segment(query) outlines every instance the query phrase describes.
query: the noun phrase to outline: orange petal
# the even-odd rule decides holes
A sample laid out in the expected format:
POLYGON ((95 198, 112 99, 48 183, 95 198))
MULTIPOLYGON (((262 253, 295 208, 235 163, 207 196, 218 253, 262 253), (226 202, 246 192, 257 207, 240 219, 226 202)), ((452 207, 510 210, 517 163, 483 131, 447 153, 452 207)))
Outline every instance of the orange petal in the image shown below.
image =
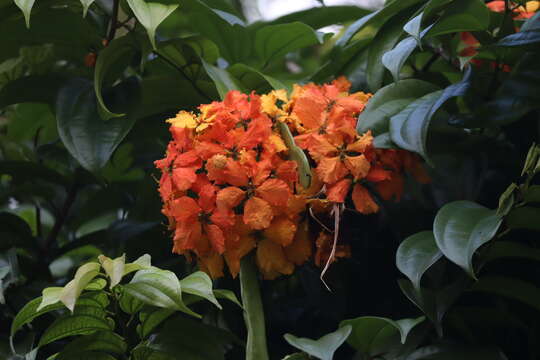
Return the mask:
POLYGON ((224 276, 223 269, 224 264, 223 257, 216 253, 214 253, 206 257, 199 257, 199 265, 202 271, 206 272, 212 279, 216 279, 224 276))
POLYGON ((293 241, 291 244, 284 248, 285 254, 288 260, 292 262, 296 265, 300 265, 306 262, 311 256, 313 251, 312 247, 313 247, 311 240, 310 241, 309 225, 307 221, 303 221, 299 225, 293 241))
POLYGON ((207 224, 204 229, 209 239, 213 249, 218 253, 221 254, 225 251, 225 238, 223 232, 217 225, 211 224, 207 224))
POLYGON ((256 197, 252 197, 246 201, 244 208, 244 214, 243 219, 245 224, 251 228, 257 230, 261 230, 267 228, 270 224, 273 218, 273 212, 272 208, 268 202, 260 198, 256 197))
MULTIPOLYGON (((348 145, 346 149, 348 150, 346 151, 353 151, 361 153, 365 152, 367 148, 371 147, 373 144, 373 137, 370 130, 366 132, 361 136, 353 143, 348 145)), ((358 121, 361 121, 362 114, 361 116, 360 114, 360 120, 358 121)))
POLYGON ((327 187, 326 194, 327 200, 338 203, 343 203, 349 191, 352 181, 351 179, 342 179, 336 183, 327 187))
POLYGON ((328 138, 322 135, 316 134, 317 135, 312 135, 307 143, 307 148, 311 157, 316 161, 321 161, 319 160, 325 157, 331 157, 337 155, 338 150, 336 146, 330 142, 328 138))
POLYGON ((201 237, 202 232, 201 227, 199 222, 193 222, 189 223, 181 223, 176 227, 173 239, 174 244, 173 249, 173 253, 181 253, 187 250, 195 250, 197 247, 197 242, 201 237))
POLYGON ((217 194, 216 202, 219 209, 231 209, 239 205, 245 197, 245 191, 237 187, 231 186, 220 190, 217 194))
POLYGON ((225 174, 224 178, 226 181, 228 183, 235 186, 247 186, 249 180, 246 174, 245 170, 238 161, 235 161, 231 159, 227 159, 227 164, 225 170, 225 174))
POLYGON ((180 167, 184 167, 198 165, 198 167, 200 167, 201 161, 195 150, 189 150, 189 151, 179 154, 174 160, 174 162, 175 166, 180 167))
POLYGON ((375 184, 377 191, 382 198, 387 201, 391 200, 393 197, 397 201, 399 201, 401 197, 403 190, 404 184, 402 176, 397 174, 394 174, 391 179, 379 182, 375 184))
POLYGON ((376 165, 371 167, 369 172, 366 177, 367 180, 373 182, 378 182, 386 180, 390 180, 392 178, 393 172, 388 170, 385 170, 382 166, 378 165, 376 165))
POLYGON ((197 175, 194 168, 190 167, 185 167, 181 168, 173 168, 172 175, 173 181, 177 188, 177 190, 184 191, 190 188, 197 179, 197 175))
POLYGON ((375 213, 379 210, 379 206, 375 202, 370 194, 368 190, 361 185, 357 183, 354 187, 352 195, 352 199, 356 209, 363 214, 370 214, 375 213))
POLYGON ((248 235, 244 235, 239 237, 238 243, 236 247, 227 249, 224 255, 231 274, 233 278, 236 278, 240 270, 240 260, 252 250, 256 245, 255 241, 253 237, 248 235))
POLYGON ((211 157, 206 163, 205 167, 207 171, 207 175, 208 179, 214 181, 218 184, 226 183, 226 178, 225 169, 227 165, 228 158, 224 155, 219 154, 211 157))
POLYGON ((298 118, 306 129, 311 129, 318 128, 322 123, 322 117, 325 112, 327 106, 327 102, 321 92, 311 89, 309 89, 302 94, 295 102, 292 115, 299 117, 298 118))
POLYGON ((203 141, 196 143, 195 150, 196 151, 198 156, 204 160, 207 160, 214 156, 219 154, 223 155, 227 152, 226 151, 222 146, 213 142, 206 141, 203 141))
POLYGON ((277 206, 285 206, 287 203, 291 194, 291 190, 287 184, 283 180, 277 179, 268 179, 258 187, 257 186, 256 192, 257 196, 258 196, 265 200, 272 205, 277 206))
POLYGON ((420 158, 420 157, 415 154, 409 152, 405 152, 403 156, 404 158, 404 168, 414 177, 416 181, 422 184, 426 184, 431 182, 431 178, 424 167, 420 158))
POLYGON ((287 259, 282 247, 269 239, 263 239, 258 243, 256 257, 258 265, 265 279, 271 279, 276 277, 276 275, 283 274, 292 274, 295 265, 287 259))
POLYGON ((280 179, 289 182, 297 182, 298 180, 298 174, 297 170, 298 164, 294 161, 284 161, 277 167, 276 172, 276 176, 280 179))
POLYGON ((171 202, 171 213, 177 221, 182 222, 191 222, 196 221, 201 209, 197 203, 193 198, 187 196, 183 196, 171 202))
POLYGON ((343 163, 340 158, 336 156, 331 158, 322 158, 318 165, 316 169, 317 174, 323 182, 328 184, 332 184, 340 180, 348 174, 348 170, 343 163))
POLYGON ((371 165, 364 155, 360 155, 358 156, 346 156, 344 161, 345 165, 349 170, 353 176, 355 181, 364 178, 369 172, 371 165))
POLYGON ((272 122, 268 118, 264 117, 260 117, 249 122, 248 128, 244 135, 238 144, 238 148, 253 149, 267 140, 271 133, 272 122))
POLYGON ((264 230, 264 236, 269 239, 282 246, 287 246, 293 241, 297 228, 295 223, 284 216, 274 218, 271 224, 268 228, 264 230))
POLYGON ((212 214, 210 218, 211 222, 219 226, 223 229, 226 229, 231 227, 234 226, 236 220, 236 216, 232 210, 228 209, 216 209, 212 214))
POLYGON ((199 196, 198 203, 202 210, 207 213, 213 211, 216 205, 216 187, 212 185, 208 184, 203 186, 198 194, 199 196))

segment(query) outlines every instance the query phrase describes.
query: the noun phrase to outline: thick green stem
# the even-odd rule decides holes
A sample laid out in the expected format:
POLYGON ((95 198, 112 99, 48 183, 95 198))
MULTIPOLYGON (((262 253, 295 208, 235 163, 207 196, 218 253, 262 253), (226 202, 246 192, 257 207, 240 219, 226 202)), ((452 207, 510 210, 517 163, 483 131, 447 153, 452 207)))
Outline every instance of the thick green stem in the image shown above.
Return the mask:
POLYGON ((267 349, 264 311, 259 286, 258 271, 252 255, 248 255, 242 259, 240 272, 241 294, 244 311, 244 317, 247 329, 246 360, 269 360, 267 349))

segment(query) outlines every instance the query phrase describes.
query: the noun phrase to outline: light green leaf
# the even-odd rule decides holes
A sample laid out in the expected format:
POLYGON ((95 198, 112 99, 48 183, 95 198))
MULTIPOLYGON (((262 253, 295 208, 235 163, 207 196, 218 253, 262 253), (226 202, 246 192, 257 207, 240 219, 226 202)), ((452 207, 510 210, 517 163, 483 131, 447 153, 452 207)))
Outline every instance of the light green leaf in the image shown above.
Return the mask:
POLYGON ((277 125, 286 145, 289 150, 289 159, 294 161, 298 164, 299 183, 306 189, 308 189, 311 183, 312 178, 311 167, 307 158, 304 152, 301 148, 297 146, 291 133, 290 130, 286 124, 282 122, 277 122, 277 125))
POLYGON ((540 148, 538 145, 534 144, 529 148, 526 158, 521 174, 521 176, 522 176, 534 170, 534 167, 538 159, 539 161, 540 159, 540 148))
POLYGON ((434 233, 437 245, 443 254, 450 260, 465 270, 471 277, 476 278, 472 264, 472 258, 476 250, 495 236, 502 222, 501 218, 497 216, 495 211, 469 201, 456 201, 446 205, 439 210, 434 222, 434 233))
POLYGON ((192 311, 183 303, 181 293, 181 286, 179 280, 173 272, 167 270, 163 270, 155 268, 139 270, 135 275, 129 284, 123 286, 124 291, 136 298, 149 305, 175 310, 181 311, 196 317, 201 317, 192 311))
POLYGON ((92 291, 96 291, 104 289, 107 284, 107 282, 105 279, 101 278, 94 278, 85 288, 84 290, 92 291))
POLYGON ((83 18, 86 17, 89 7, 92 5, 95 0, 80 0, 81 3, 83 7, 83 18))
POLYGON ((136 50, 134 40, 131 36, 127 35, 113 40, 100 52, 96 62, 94 74, 94 88, 100 111, 101 117, 105 120, 125 116, 125 114, 115 113, 111 112, 106 105, 102 96, 102 89, 106 82, 112 83, 125 69, 129 65, 136 50))
POLYGON ((241 90, 241 87, 237 79, 234 78, 227 70, 219 68, 210 64, 203 60, 201 60, 206 71, 209 76, 213 81, 221 98, 224 99, 228 91, 233 90, 241 90))
POLYGON ((393 77, 396 82, 400 80, 400 75, 401 69, 406 61, 410 55, 415 49, 417 45, 417 40, 412 36, 406 38, 402 40, 391 50, 385 53, 382 57, 382 62, 387 69, 391 72, 393 77))
POLYGON ((362 134, 370 129, 374 136, 387 132, 389 128, 390 117, 396 114, 417 98, 429 93, 437 90, 436 86, 430 83, 421 80, 413 79, 406 79, 386 86, 377 91, 374 95, 368 102, 364 111, 360 114, 357 127, 357 131, 362 134))
POLYGON ((344 325, 334 332, 326 335, 317 340, 314 340, 306 338, 299 338, 293 335, 289 334, 284 335, 285 340, 292 346, 305 352, 310 355, 322 360, 332 360, 335 351, 346 341, 350 334, 352 329, 351 325, 344 325))
POLYGON ((424 12, 421 12, 421 13, 417 15, 410 20, 404 25, 403 30, 414 38, 417 42, 420 47, 420 41, 421 25, 424 12))
POLYGON ((35 0, 14 0, 15 3, 23 13, 25 19, 26 27, 30 29, 30 16, 32 8, 34 4, 35 0))
POLYGON ((61 339, 66 337, 78 335, 88 335, 98 331, 109 331, 111 330, 109 322, 104 318, 100 318, 95 316, 83 314, 78 315, 74 315, 64 316, 56 320, 46 329, 39 342, 39 347, 61 339))
POLYGON ((415 326, 424 321, 425 317, 420 317, 416 319, 404 319, 396 321, 387 318, 366 316, 348 320, 342 321, 340 326, 352 326, 352 333, 346 341, 357 350, 369 356, 373 356, 377 354, 391 352, 402 346, 406 341, 409 333, 415 326))
POLYGON ((172 12, 178 8, 179 4, 166 4, 155 2, 147 2, 143 0, 126 0, 137 19, 146 30, 153 48, 156 49, 155 34, 157 28, 163 20, 165 20, 172 12))
POLYGON ((497 215, 502 216, 504 216, 508 214, 508 213, 512 208, 514 204, 515 200, 514 192, 519 189, 517 185, 514 183, 512 183, 499 198, 499 205, 497 211, 497 215))
POLYGON ((180 281, 182 292, 202 297, 210 301, 220 309, 222 308, 215 296, 212 290, 212 280, 206 273, 201 271, 197 271, 181 280, 180 281))
POLYGON ((50 305, 56 304, 60 301, 60 297, 63 289, 62 287, 48 287, 50 288, 45 288, 42 292, 42 300, 39 306, 36 310, 38 312, 44 308, 50 305))
POLYGON ((215 297, 219 299, 225 299, 230 301, 238 305, 238 306, 242 308, 242 305, 235 294, 235 293, 230 290, 224 289, 215 289, 214 292, 215 297))
POLYGON ((110 279, 110 287, 111 289, 115 286, 119 284, 125 272, 125 254, 115 259, 111 259, 101 254, 98 258, 101 264, 107 275, 110 279))
POLYGON ((420 291, 420 284, 423 274, 443 255, 438 248, 432 231, 423 231, 406 238, 400 245, 396 254, 396 264, 399 270, 410 279, 417 291, 420 291))
POLYGON ((144 269, 147 269, 151 267, 151 256, 148 254, 144 254, 136 260, 134 262, 125 264, 124 271, 124 276, 132 272, 144 269))
POLYGON ((62 290, 60 297, 60 301, 72 312, 74 311, 76 301, 85 287, 87 286, 94 277, 98 275, 100 268, 100 264, 93 262, 91 262, 80 266, 75 275, 74 279, 67 283, 62 290))
POLYGON ((306 24, 299 22, 293 22, 291 23, 265 26, 257 31, 255 37, 255 52, 264 64, 267 64, 274 59, 282 57, 288 53, 305 47, 323 43, 323 37, 306 24))

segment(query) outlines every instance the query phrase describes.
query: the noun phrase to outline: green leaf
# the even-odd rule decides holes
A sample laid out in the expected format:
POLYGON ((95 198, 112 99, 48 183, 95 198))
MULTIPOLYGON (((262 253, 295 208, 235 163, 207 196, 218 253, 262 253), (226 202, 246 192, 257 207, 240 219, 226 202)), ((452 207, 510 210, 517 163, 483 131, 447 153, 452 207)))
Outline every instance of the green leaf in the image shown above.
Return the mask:
POLYGON ((194 295, 199 296, 211 302, 215 305, 220 309, 222 308, 215 296, 212 290, 212 280, 206 273, 201 271, 198 271, 180 280, 181 287, 183 292, 194 295))
POLYGON ((215 297, 219 299, 225 299, 230 301, 242 308, 242 305, 235 294, 235 293, 230 290, 224 289, 215 289, 214 292, 215 297))
POLYGON ((26 27, 30 29, 30 14, 35 1, 36 0, 14 0, 15 3, 23 13, 25 19, 26 27))
POLYGON ((493 293, 504 297, 516 300, 528 305, 537 310, 540 311, 540 289, 532 284, 528 282, 515 278, 499 276, 490 276, 486 277, 482 277, 473 287, 472 290, 476 291, 493 293))
POLYGON ((303 353, 296 353, 285 356, 282 360, 310 360, 310 356, 308 354, 301 352, 303 353))
POLYGON ((134 262, 125 264, 124 271, 124 276, 132 272, 144 269, 147 269, 151 267, 151 257, 149 254, 145 254, 141 256, 136 260, 134 262))
POLYGON ((107 282, 105 279, 101 278, 94 278, 85 288, 84 290, 92 291, 96 291, 103 290, 107 284, 107 282))
POLYGON ((524 198, 525 202, 530 203, 539 203, 540 201, 540 185, 534 185, 529 187, 526 191, 524 195, 524 198))
POLYGON ((127 2, 137 19, 146 30, 153 48, 156 49, 155 34, 157 28, 172 12, 178 8, 179 4, 167 4, 156 2, 147 2, 144 0, 127 0, 127 2))
POLYGON ((89 7, 92 5, 95 0, 80 0, 81 3, 83 7, 83 18, 86 17, 89 7))
POLYGON ((527 229, 531 230, 540 231, 540 222, 537 220, 540 219, 540 208, 529 206, 524 206, 513 209, 508 215, 506 219, 506 223, 510 228, 517 229, 527 229))
POLYGON ((171 316, 176 311, 168 309, 149 308, 149 309, 141 311, 140 316, 141 325, 140 332, 140 337, 143 339, 150 335, 155 328, 165 320, 171 316))
POLYGON ((476 278, 472 264, 472 258, 476 250, 495 236, 502 222, 501 218, 497 216, 495 211, 469 201, 456 201, 446 205, 439 210, 434 222, 434 233, 437 244, 442 253, 450 260, 465 270, 471 277, 476 278))
POLYGON ((36 310, 38 312, 44 308, 51 305, 58 303, 60 301, 60 297, 63 289, 62 287, 51 287, 43 289, 42 294, 42 300, 40 304, 36 310))
POLYGON ((201 316, 192 311, 183 303, 181 293, 181 285, 177 277, 173 272, 156 268, 152 268, 145 270, 139 270, 130 282, 130 283, 123 286, 124 291, 136 298, 149 305, 175 310, 181 311, 196 317, 201 316))
POLYGON ((349 324, 341 327, 334 332, 326 335, 317 340, 314 340, 306 338, 299 338, 293 335, 289 334, 284 335, 285 340, 292 346, 305 352, 310 355, 318 358, 322 360, 332 360, 334 353, 347 339, 351 333, 352 328, 349 324))
POLYGON ((125 273, 125 254, 115 259, 111 259, 103 255, 99 255, 98 259, 110 280, 110 287, 111 289, 115 286, 119 284, 125 273))
POLYGON ((65 360, 76 359, 78 354, 82 352, 91 352, 110 353, 124 355, 127 349, 127 345, 123 338, 115 333, 110 331, 98 331, 90 335, 79 337, 64 347, 60 354, 57 356, 56 360, 65 360))
POLYGON ((425 37, 428 38, 450 33, 455 33, 467 31, 481 31, 489 29, 490 17, 489 11, 483 0, 456 0, 446 9, 442 16, 428 32, 425 37))
POLYGON ((129 314, 134 314, 138 312, 142 309, 145 304, 143 302, 136 298, 132 296, 128 293, 124 291, 121 291, 119 302, 119 304, 122 310, 123 311, 129 314))
POLYGON ((408 58, 415 49, 417 45, 417 40, 412 36, 406 38, 402 40, 391 50, 385 53, 382 57, 382 62, 385 67, 391 72, 393 77, 396 82, 400 80, 400 75, 401 69, 408 58))
POLYGON ((311 167, 307 158, 304 152, 301 148, 297 146, 291 133, 290 130, 286 124, 282 122, 277 122, 277 125, 286 145, 289 150, 289 159, 294 161, 298 164, 299 183, 306 189, 308 189, 311 183, 312 175, 311 171, 311 167))
POLYGON ((319 29, 326 26, 344 23, 355 20, 368 14, 372 11, 356 6, 325 6, 323 7, 314 7, 285 15, 269 22, 270 25, 298 22, 303 23, 315 29, 319 29))
POLYGON ((348 320, 342 321, 340 326, 352 326, 352 331, 347 342, 357 350, 369 356, 373 356, 382 353, 391 352, 405 344, 408 335, 413 328, 425 319, 423 316, 416 319, 404 319, 395 321, 387 318, 366 316, 348 320))
POLYGON ((403 30, 410 35, 416 40, 418 45, 420 46, 421 36, 420 37, 421 29, 421 25, 424 13, 425 12, 421 12, 421 13, 417 15, 411 19, 404 25, 403 30))
POLYGON ((93 278, 98 275, 100 269, 100 265, 94 262, 90 262, 85 264, 78 268, 73 280, 67 283, 62 290, 60 297, 60 301, 72 312, 74 311, 75 305, 76 302, 84 288, 88 285, 93 278))
POLYGON ((404 13, 399 13, 393 17, 381 27, 372 41, 369 47, 367 66, 366 75, 367 73, 367 82, 369 87, 372 92, 375 92, 382 86, 385 69, 382 60, 384 54, 392 50, 398 41, 403 33, 403 27, 406 23, 411 11, 407 11, 404 13))
POLYGON ((406 238, 400 245, 396 254, 396 264, 399 270, 409 278, 417 291, 420 291, 420 284, 423 274, 443 255, 438 248, 432 231, 423 231, 406 238))
POLYGON ((82 79, 74 79, 61 89, 58 96, 56 109, 59 135, 71 155, 76 158, 83 167, 91 171, 96 171, 105 165, 113 152, 132 127, 134 123, 133 119, 120 118, 105 122, 100 119, 97 110, 96 98, 90 82, 82 79))
POLYGON ((529 246, 523 245, 519 243, 507 241, 497 241, 492 243, 487 252, 483 257, 482 255, 482 260, 487 262, 500 259, 501 258, 519 258, 536 261, 540 261, 540 251, 529 246))
POLYGON ((274 59, 280 58, 290 52, 306 47, 323 43, 323 37, 306 24, 299 22, 293 22, 293 23, 273 25, 266 26, 258 30, 255 35, 255 52, 264 65, 263 67, 274 59))
POLYGON ((212 79, 221 98, 224 99, 228 91, 233 90, 241 90, 241 87, 237 79, 234 78, 227 70, 219 68, 210 64, 203 60, 202 61, 203 65, 208 75, 212 79))
POLYGON ((100 115, 106 120, 113 118, 125 116, 125 114, 114 113, 110 111, 106 105, 102 96, 102 88, 106 82, 113 82, 119 74, 121 74, 130 63, 136 51, 133 37, 127 35, 122 37, 115 39, 106 47, 100 52, 96 62, 94 74, 94 88, 100 111, 100 115))
POLYGON ((270 76, 264 74, 244 64, 239 63, 229 67, 227 70, 232 75, 234 79, 237 79, 244 92, 249 92, 254 91, 260 94, 268 92, 273 89, 288 89, 287 86, 280 81, 270 76))
POLYGON ((54 105, 56 98, 58 92, 64 84, 66 80, 65 74, 49 73, 44 75, 32 75, 19 78, 4 85, 0 90, 0 108, 3 108, 9 105, 33 102, 54 105))
POLYGON ((111 329, 108 321, 104 318, 100 318, 95 316, 83 314, 78 315, 74 315, 64 316, 54 321, 45 331, 41 338, 38 346, 40 347, 66 337, 78 335, 88 335, 98 331, 110 331, 111 329))
POLYGON ((534 171, 534 167, 537 161, 537 159, 540 160, 540 148, 538 145, 534 144, 529 148, 526 158, 521 174, 521 176, 523 176, 527 173, 534 171))
POLYGON ((501 39, 496 45, 499 46, 510 47, 517 46, 521 46, 534 44, 540 42, 540 31, 536 30, 537 31, 521 31, 511 35, 509 35, 501 39))
POLYGON ((520 188, 514 183, 512 183, 499 198, 499 205, 497 211, 497 215, 502 216, 504 216, 508 214, 508 213, 512 208, 514 204, 515 200, 514 192, 520 188))
POLYGON ((10 336, 12 336, 24 325, 30 322, 35 318, 46 313, 63 308, 65 306, 60 303, 49 305, 39 310, 37 310, 39 306, 42 301, 42 296, 32 300, 25 305, 17 314, 14 318, 11 325, 11 329, 10 336))
POLYGON ((436 86, 430 83, 421 80, 413 79, 406 79, 386 86, 377 91, 374 95, 368 102, 364 111, 360 114, 357 127, 357 131, 361 134, 371 129, 373 135, 378 135, 387 132, 389 128, 390 117, 396 114, 417 98, 437 90, 436 86))

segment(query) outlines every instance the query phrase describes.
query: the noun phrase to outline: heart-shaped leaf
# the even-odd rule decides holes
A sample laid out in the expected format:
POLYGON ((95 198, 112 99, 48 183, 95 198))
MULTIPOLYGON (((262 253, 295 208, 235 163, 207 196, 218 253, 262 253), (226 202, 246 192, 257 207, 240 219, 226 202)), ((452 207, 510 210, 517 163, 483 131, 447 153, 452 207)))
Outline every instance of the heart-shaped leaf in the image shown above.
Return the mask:
POLYGON ((113 152, 132 127, 134 123, 133 119, 127 118, 122 118, 106 121, 102 121, 98 113, 96 99, 91 82, 83 79, 74 79, 61 89, 59 93, 56 108, 59 135, 71 155, 76 158, 83 167, 91 171, 96 171, 105 165, 113 152))
POLYGON ((147 2, 144 0, 127 0, 128 4, 138 20, 146 30, 153 48, 156 49, 155 34, 157 28, 172 12, 178 8, 179 4, 173 4, 175 3, 168 4, 156 2, 147 2))
POLYGON ((30 29, 30 16, 32 8, 34 4, 35 0, 14 0, 15 3, 23 13, 25 19, 26 27, 30 29))
POLYGON ((472 264, 472 258, 476 250, 495 236, 502 222, 502 218, 497 215, 495 210, 491 210, 473 202, 467 201, 458 201, 447 204, 439 210, 434 222, 434 233, 437 245, 445 257, 465 270, 471 277, 476 278, 472 264))
POLYGON ((332 360, 335 352, 347 339, 351 333, 352 327, 349 325, 344 325, 334 332, 326 335, 317 340, 314 340, 306 338, 299 338, 293 335, 289 334, 284 335, 285 340, 292 346, 303 351, 308 354, 322 360, 332 360))
POLYGON ((420 282, 423 275, 442 255, 441 251, 438 248, 432 231, 423 231, 406 238, 400 245, 396 254, 396 264, 399 270, 411 280, 415 288, 420 292, 420 282))

